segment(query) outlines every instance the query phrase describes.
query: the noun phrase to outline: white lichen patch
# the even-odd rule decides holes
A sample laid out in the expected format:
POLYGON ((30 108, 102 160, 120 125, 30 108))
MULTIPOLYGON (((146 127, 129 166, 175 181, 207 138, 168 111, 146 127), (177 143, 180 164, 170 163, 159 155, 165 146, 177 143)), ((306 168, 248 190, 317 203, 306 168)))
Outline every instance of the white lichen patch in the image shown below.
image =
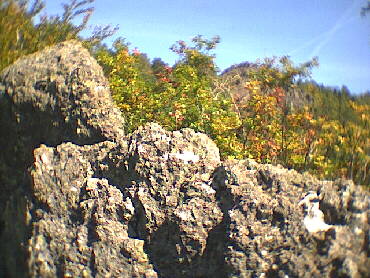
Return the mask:
POLYGON ((204 183, 203 184, 202 182, 201 187, 207 194, 215 194, 216 192, 212 187, 204 183))
POLYGON ((200 159, 200 157, 192 152, 190 151, 185 151, 181 153, 167 153, 162 157, 167 160, 170 159, 178 159, 184 161, 185 164, 187 164, 190 162, 197 163, 200 159))
POLYGON ((130 198, 128 197, 126 197, 126 199, 124 203, 123 203, 126 209, 132 214, 134 213, 135 209, 130 198))
POLYGON ((50 159, 49 159, 47 154, 45 153, 43 153, 40 158, 42 162, 43 163, 47 165, 48 164, 50 164, 50 159))
POLYGON ((98 188, 98 184, 100 180, 101 179, 95 178, 88 178, 86 185, 86 189, 87 191, 91 191, 96 189, 98 188))
POLYGON ((53 169, 52 160, 53 152, 51 149, 47 148, 46 148, 42 150, 42 154, 40 156, 39 154, 39 159, 36 159, 36 162, 40 163, 43 170, 45 170, 49 171, 53 169))
POLYGON ((177 212, 177 216, 183 221, 188 221, 193 218, 191 212, 187 210, 184 210, 177 212))
POLYGON ((96 86, 95 89, 95 90, 99 92, 100 91, 106 90, 106 87, 104 86, 98 85, 100 86, 96 86))
POLYGON ((142 154, 146 152, 145 148, 141 143, 137 148, 137 150, 139 154, 142 154))
POLYGON ((329 230, 335 228, 333 227, 335 226, 326 224, 324 220, 324 213, 320 210, 319 205, 319 197, 316 192, 310 192, 297 204, 300 206, 305 206, 305 215, 303 223, 304 223, 305 227, 310 233, 325 232, 329 230))

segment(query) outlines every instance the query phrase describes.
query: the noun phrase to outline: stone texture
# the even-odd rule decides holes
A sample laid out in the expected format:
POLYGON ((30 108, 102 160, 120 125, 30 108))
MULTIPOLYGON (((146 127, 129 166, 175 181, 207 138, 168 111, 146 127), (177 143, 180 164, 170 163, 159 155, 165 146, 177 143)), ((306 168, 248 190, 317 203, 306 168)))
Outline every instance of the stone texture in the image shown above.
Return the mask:
POLYGON ((20 278, 28 267, 26 263, 27 253, 27 240, 30 232, 28 222, 33 210, 33 196, 31 192, 29 170, 33 163, 33 150, 42 143, 52 146, 68 141, 78 144, 91 144, 107 140, 112 141, 119 140, 123 135, 123 120, 118 109, 113 104, 107 83, 103 75, 102 69, 81 44, 75 41, 69 41, 22 58, 2 71, 0 75, 0 190, 0 232, 2 236, 0 250, 8 250, 7 259, 0 258, 0 269, 12 269, 12 273, 18 273, 20 278))
POLYGON ((0 277, 234 277, 369 277, 369 225, 370 197, 368 192, 346 180, 320 181, 311 176, 277 166, 256 164, 253 160, 236 161, 221 161, 216 145, 205 135, 186 129, 170 132, 153 123, 145 125, 131 134, 124 135, 121 117, 112 103, 100 69, 96 63, 77 42, 67 42, 20 60, 3 72, 0 79, 2 88, 0 128, 4 150, 0 157, 0 251, 0 277), (52 58, 55 53, 63 53, 66 62, 83 65, 90 74, 68 91, 72 97, 64 98, 66 92, 62 80, 54 89, 35 90, 33 84, 44 76, 28 69, 28 65, 36 69, 38 61, 47 74, 48 70, 58 72, 56 80, 71 69, 52 58), (308 191, 320 192, 320 208, 324 214, 326 223, 335 227, 328 232, 310 233, 303 224, 304 210, 299 203, 308 191), (18 143, 17 149, 11 142, 18 143))

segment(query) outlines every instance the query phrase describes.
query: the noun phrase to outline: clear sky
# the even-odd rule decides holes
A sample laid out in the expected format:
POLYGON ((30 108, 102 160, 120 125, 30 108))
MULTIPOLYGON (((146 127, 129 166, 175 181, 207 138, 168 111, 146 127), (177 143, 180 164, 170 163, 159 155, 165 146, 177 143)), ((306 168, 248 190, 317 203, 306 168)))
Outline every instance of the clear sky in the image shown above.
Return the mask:
MULTIPOLYGON (((200 34, 210 38, 216 35, 221 36, 221 42, 215 52, 217 66, 222 70, 234 64, 246 61, 253 61, 267 57, 289 55, 294 63, 302 63, 318 55, 320 66, 313 73, 313 79, 325 85, 340 87, 345 84, 354 94, 370 90, 370 13, 365 18, 360 15, 361 7, 366 6, 367 0, 203 0, 94 0, 95 11, 90 21, 91 25, 102 24, 119 25, 119 30, 115 35, 124 37, 142 52, 146 53, 152 59, 158 56, 168 63, 173 64, 176 57, 168 48, 178 40, 188 41, 194 36, 200 34)), ((46 11, 50 14, 62 13, 61 3, 68 1, 61 0, 47 0, 46 11)))

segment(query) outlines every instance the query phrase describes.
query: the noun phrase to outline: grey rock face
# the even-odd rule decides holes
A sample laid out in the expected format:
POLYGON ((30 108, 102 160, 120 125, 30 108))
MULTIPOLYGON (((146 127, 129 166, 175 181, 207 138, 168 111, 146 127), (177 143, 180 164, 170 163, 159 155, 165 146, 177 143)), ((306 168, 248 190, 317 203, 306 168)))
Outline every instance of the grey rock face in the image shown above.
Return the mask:
POLYGON ((3 152, 0 157, 1 168, 0 185, 0 276, 11 277, 363 277, 369 276, 369 226, 370 194, 349 181, 320 181, 311 176, 277 166, 257 164, 251 160, 237 161, 221 161, 216 145, 205 135, 186 129, 170 132, 153 123, 145 125, 130 135, 124 135, 121 116, 112 103, 100 67, 77 42, 68 42, 20 60, 3 72, 0 79, 4 92, 0 101, 2 109, 1 128, 3 152), (44 73, 55 71, 57 81, 71 69, 52 58, 55 53, 64 53, 66 61, 80 65, 89 74, 81 79, 77 86, 68 91, 62 80, 37 91, 32 84, 45 77, 27 68, 28 64, 37 68, 37 60, 44 68, 44 73), (325 222, 334 227, 328 231, 313 233, 304 224, 305 210, 299 203, 309 191, 319 192, 319 206, 325 217, 325 222))
POLYGON ((20 59, 10 66, 2 71, 0 75, 0 135, 0 232, 2 237, 0 245, 0 250, 8 250, 5 260, 0 259, 0 270, 11 271, 12 275, 22 277, 28 267, 26 263, 27 253, 27 243, 30 225, 29 220, 33 212, 33 196, 29 171, 34 161, 33 150, 43 143, 53 147, 63 142, 70 141, 80 145, 97 143, 106 140, 114 141, 122 137, 124 133, 122 127, 123 121, 117 108, 113 105, 107 84, 100 67, 81 44, 71 40, 46 49, 41 52, 30 55, 20 59))

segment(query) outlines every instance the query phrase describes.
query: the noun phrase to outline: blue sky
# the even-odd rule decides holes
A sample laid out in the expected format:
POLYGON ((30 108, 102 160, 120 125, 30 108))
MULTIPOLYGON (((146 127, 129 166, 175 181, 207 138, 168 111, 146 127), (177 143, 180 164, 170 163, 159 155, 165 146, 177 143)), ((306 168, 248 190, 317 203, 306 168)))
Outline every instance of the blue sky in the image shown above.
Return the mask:
MULTIPOLYGON (((210 38, 218 34, 221 38, 221 42, 215 52, 217 65, 222 70, 233 64, 245 61, 253 61, 267 57, 289 55, 295 63, 302 63, 318 55, 320 66, 313 73, 313 79, 325 85, 340 87, 345 84, 354 94, 370 90, 370 14, 366 17, 361 17, 360 8, 366 5, 367 0, 220 0, 94 0, 95 11, 90 21, 92 25, 106 24, 119 25, 120 30, 115 35, 124 37, 142 52, 147 53, 150 58, 160 57, 169 64, 173 64, 177 57, 168 48, 178 40, 190 41, 195 35, 200 34, 210 38)), ((60 0, 47 0, 46 11, 50 14, 61 13, 61 3, 68 2, 60 0)))

